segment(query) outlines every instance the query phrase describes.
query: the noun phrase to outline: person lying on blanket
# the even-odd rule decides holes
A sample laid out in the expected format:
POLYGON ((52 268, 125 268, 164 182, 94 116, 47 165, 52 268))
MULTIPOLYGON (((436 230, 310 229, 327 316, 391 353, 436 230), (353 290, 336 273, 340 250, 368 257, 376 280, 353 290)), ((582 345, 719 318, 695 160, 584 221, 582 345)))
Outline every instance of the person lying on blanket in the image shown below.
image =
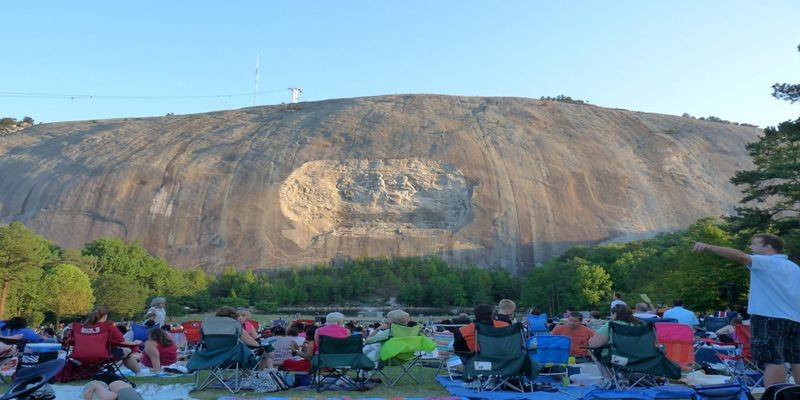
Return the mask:
POLYGON ((91 381, 84 386, 83 397, 84 400, 143 400, 143 396, 134 390, 131 384, 125 381, 118 375, 106 372, 102 372, 93 376, 91 381))

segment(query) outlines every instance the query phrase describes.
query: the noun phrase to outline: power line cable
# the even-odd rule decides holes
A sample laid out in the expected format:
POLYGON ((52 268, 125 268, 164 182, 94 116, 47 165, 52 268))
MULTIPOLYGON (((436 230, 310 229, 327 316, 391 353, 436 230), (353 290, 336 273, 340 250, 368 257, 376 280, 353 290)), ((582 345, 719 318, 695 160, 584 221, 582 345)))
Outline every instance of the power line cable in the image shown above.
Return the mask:
MULTIPOLYGON (((6 91, 0 91, 0 98, 19 98, 52 99, 68 99, 72 100, 81 99, 102 99, 125 100, 146 100, 169 99, 190 99, 217 98, 236 97, 253 96, 254 92, 244 93, 221 94, 211 95, 166 95, 162 96, 156 95, 102 95, 80 94, 48 93, 16 92, 6 91)), ((286 89, 275 89, 273 90, 261 91, 261 93, 273 93, 282 92, 286 89)))

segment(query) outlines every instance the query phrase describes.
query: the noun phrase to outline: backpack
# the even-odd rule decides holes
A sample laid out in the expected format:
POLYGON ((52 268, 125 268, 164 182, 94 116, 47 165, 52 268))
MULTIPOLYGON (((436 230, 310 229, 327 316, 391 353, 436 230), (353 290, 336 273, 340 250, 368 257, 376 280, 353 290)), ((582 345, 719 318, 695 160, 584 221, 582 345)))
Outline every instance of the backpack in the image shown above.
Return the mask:
POLYGON ((696 400, 755 400, 748 389, 737 383, 731 383, 725 384, 702 386, 695 387, 696 395, 696 400))
POLYGON ((768 387, 760 399, 764 400, 793 400, 800 399, 800 385, 792 384, 784 383, 786 384, 776 384, 768 387))

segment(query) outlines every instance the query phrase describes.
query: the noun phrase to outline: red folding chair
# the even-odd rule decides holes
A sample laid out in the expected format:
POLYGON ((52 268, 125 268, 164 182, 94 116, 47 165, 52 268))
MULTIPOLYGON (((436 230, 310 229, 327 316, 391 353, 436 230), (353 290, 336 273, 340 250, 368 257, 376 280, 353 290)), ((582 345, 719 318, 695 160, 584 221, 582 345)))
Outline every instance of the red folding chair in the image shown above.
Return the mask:
POLYGON ((201 331, 202 321, 193 320, 181 323, 185 337, 187 345, 187 349, 191 350, 196 348, 199 344, 201 340, 201 331))
POLYGON ((716 355, 726 368, 729 375, 748 387, 763 386, 763 370, 752 358, 750 339, 751 338, 749 325, 738 324, 734 325, 737 342, 731 343, 725 343, 712 341, 707 339, 702 339, 707 343, 720 346, 734 346, 734 351, 716 351, 716 355))
POLYGON ((260 329, 260 325, 258 321, 254 320, 248 320, 253 326, 256 332, 261 336, 263 336, 263 334, 260 329))
MULTIPOLYGON (((122 338, 121 334, 112 321, 106 321, 93 325, 86 325, 76 322, 72 323, 67 342, 69 347, 64 368, 56 377, 57 381, 64 382, 79 379, 87 379, 98 372, 106 370, 119 375, 127 381, 116 363, 126 358, 112 353, 112 347, 121 347, 113 342, 114 337, 122 338)), ((138 346, 130 346, 132 354, 138 346)))
POLYGON ((690 370, 694 367, 695 363, 694 334, 692 328, 687 325, 678 323, 656 322, 655 324, 657 343, 664 346, 665 354, 668 359, 676 363, 684 370, 690 370))

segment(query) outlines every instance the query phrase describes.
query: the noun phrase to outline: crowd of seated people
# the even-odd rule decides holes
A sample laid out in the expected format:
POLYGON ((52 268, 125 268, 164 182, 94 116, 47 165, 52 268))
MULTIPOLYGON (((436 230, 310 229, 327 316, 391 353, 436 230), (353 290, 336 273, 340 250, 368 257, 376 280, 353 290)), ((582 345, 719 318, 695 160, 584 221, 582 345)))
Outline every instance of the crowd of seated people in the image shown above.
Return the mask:
MULTIPOLYGON (((363 352, 373 361, 378 362, 381 345, 389 338, 391 324, 411 325, 416 324, 408 313, 400 309, 389 311, 382 322, 367 325, 347 320, 342 313, 333 312, 324 317, 320 326, 314 325, 295 324, 285 328, 279 324, 262 333, 258 331, 248 308, 220 307, 215 316, 229 318, 241 326, 241 342, 258 352, 266 352, 258 369, 284 368, 289 371, 310 371, 311 359, 319 347, 320 336, 343 338, 356 333, 364 338, 363 352), (270 335, 268 348, 265 332, 270 335)), ((571 340, 570 355, 580 362, 589 360, 588 347, 601 347, 609 342, 609 323, 642 324, 648 319, 659 317, 651 305, 637 302, 634 314, 617 295, 609 319, 603 319, 600 311, 580 312, 569 307, 563 318, 547 319, 547 334, 568 336, 571 340)), ((164 366, 176 362, 178 353, 176 343, 169 337, 164 298, 155 298, 147 311, 141 324, 151 326, 141 354, 125 357, 125 365, 136 374, 142 366, 150 368, 153 373, 161 373, 164 366)), ((439 330, 450 330, 454 333, 453 348, 461 357, 475 352, 475 328, 478 323, 501 328, 517 321, 516 303, 509 299, 502 299, 496 307, 486 304, 474 306, 472 318, 464 312, 451 320, 444 320, 439 330)), ((22 339, 26 342, 55 341, 59 338, 53 327, 42 327, 38 332, 28 327, 24 319, 17 317, 0 322, 0 338, 22 339)), ((691 311, 684 309, 681 302, 676 301, 673 309, 667 310, 666 315, 680 316, 679 320, 696 327, 699 322, 691 311)), ((113 342, 118 345, 121 358, 131 351, 127 346, 141 343, 122 338, 123 327, 118 328, 111 323, 113 342)), ((82 324, 88 328, 108 323, 108 310, 98 306, 82 324)), ((731 319, 728 325, 716 332, 719 337, 736 341, 734 325, 742 323, 739 317, 731 319)), ((16 346, 0 343, 0 355, 17 351, 16 346)), ((526 319, 523 313, 519 321, 525 323, 526 319)), ((541 310, 533 309, 540 315, 541 310)))

